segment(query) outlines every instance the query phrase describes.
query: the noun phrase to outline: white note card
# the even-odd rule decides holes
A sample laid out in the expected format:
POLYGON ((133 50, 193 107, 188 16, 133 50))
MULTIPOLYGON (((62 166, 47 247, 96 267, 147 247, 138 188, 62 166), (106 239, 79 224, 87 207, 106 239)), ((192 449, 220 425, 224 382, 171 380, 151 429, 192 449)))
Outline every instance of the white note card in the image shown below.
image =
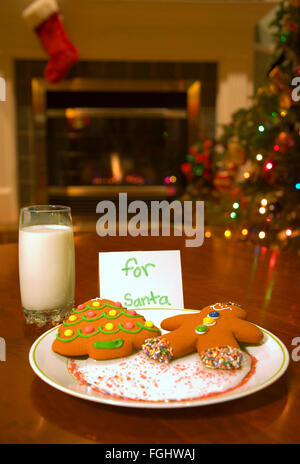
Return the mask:
POLYGON ((121 302, 124 307, 133 309, 140 308, 184 309, 181 265, 180 250, 165 250, 163 251, 143 251, 121 252, 99 252, 99 275, 100 297, 121 302))

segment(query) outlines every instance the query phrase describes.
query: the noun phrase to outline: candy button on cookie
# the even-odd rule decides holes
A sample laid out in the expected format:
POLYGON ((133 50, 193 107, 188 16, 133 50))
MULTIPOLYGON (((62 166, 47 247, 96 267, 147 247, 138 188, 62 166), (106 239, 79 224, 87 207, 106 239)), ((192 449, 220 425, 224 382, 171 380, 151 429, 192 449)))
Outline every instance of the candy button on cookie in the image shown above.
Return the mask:
POLYGON ((72 336, 73 335, 73 331, 70 329, 68 329, 64 331, 64 335, 68 337, 72 336))
POLYGON ((88 317, 91 318, 95 316, 95 312, 93 311, 88 311, 87 314, 88 317))
POLYGON ((150 321, 146 321, 144 325, 146 326, 144 327, 151 328, 154 326, 153 322, 149 320, 150 321))
POLYGON ((203 320, 203 324, 207 326, 212 326, 216 324, 216 322, 214 318, 210 317, 205 317, 203 320))
POLYGON ((116 316, 117 315, 117 311, 115 310, 110 310, 108 313, 109 316, 116 316))
POLYGON ((113 330, 114 326, 114 324, 110 323, 106 323, 104 327, 105 329, 105 330, 109 331, 113 330))
POLYGON ((125 328, 127 329, 131 329, 135 326, 134 325, 133 323, 129 321, 130 322, 126 322, 125 324, 125 328))
POLYGON ((77 316, 73 315, 71 315, 68 319, 68 321, 73 322, 77 320, 77 316))
POLYGON ((205 334, 208 330, 208 329, 206 325, 198 325, 195 330, 196 334, 200 334, 198 335, 205 334))
POLYGON ((84 329, 84 332, 87 333, 91 333, 95 330, 94 327, 90 326, 86 326, 84 329))
POLYGON ((215 311, 211 311, 208 316, 215 319, 218 319, 220 315, 219 312, 215 311))
POLYGON ((92 304, 93 308, 94 306, 95 308, 100 306, 100 303, 98 301, 94 301, 92 304))

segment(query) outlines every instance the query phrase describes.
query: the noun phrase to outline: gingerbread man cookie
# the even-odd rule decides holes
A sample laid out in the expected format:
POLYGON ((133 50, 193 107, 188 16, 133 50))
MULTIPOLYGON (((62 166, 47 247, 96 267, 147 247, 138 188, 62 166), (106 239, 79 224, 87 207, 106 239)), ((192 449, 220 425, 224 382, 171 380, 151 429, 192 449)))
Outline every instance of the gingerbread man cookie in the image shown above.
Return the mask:
POLYGON ((193 314, 180 315, 168 318, 162 321, 161 328, 170 331, 160 337, 147 339, 143 347, 143 351, 151 358, 161 362, 168 362, 174 358, 178 358, 193 352, 198 351, 201 359, 205 366, 210 368, 233 369, 240 367, 243 357, 241 350, 240 352, 239 342, 253 343, 257 343, 261 341, 263 337, 261 330, 251 323, 245 320, 247 315, 245 310, 239 305, 231 302, 219 303, 203 308, 199 313, 193 314))
POLYGON ((115 303, 109 300, 101 299, 92 299, 74 308, 67 318, 61 325, 51 348, 59 354, 73 356, 89 355, 92 359, 101 360, 110 359, 128 356, 136 350, 140 349, 145 340, 152 335, 157 336, 162 332, 150 321, 146 321, 142 315, 137 314, 135 310, 128 310, 122 307, 121 303, 115 303))

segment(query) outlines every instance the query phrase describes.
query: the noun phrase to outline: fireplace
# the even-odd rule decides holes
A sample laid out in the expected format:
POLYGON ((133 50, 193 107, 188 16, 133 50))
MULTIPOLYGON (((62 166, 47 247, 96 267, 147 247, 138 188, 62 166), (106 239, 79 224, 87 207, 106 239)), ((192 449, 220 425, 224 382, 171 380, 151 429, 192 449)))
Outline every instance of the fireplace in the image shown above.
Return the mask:
POLYGON ((32 79, 32 91, 36 133, 40 135, 36 140, 36 150, 39 154, 40 172, 44 170, 47 189, 47 202, 66 204, 72 206, 73 211, 92 208, 95 212, 95 205, 102 197, 115 198, 119 192, 126 191, 130 197, 147 198, 174 198, 182 192, 182 179, 180 168, 190 145, 196 142, 199 134, 200 96, 200 81, 168 80, 157 81, 139 80, 110 80, 78 79, 68 80, 59 85, 51 86, 42 79, 32 79))
POLYGON ((127 192, 129 198, 152 199, 172 199, 180 195, 184 188, 180 167, 190 145, 201 137, 213 137, 215 126, 215 108, 217 69, 217 63, 135 62, 81 61, 71 69, 68 79, 56 85, 50 85, 43 79, 44 61, 34 60, 16 60, 15 72, 16 78, 18 153, 18 176, 20 205, 51 203, 69 204, 75 213, 95 213, 96 205, 103 198, 114 199, 119 192, 127 192))

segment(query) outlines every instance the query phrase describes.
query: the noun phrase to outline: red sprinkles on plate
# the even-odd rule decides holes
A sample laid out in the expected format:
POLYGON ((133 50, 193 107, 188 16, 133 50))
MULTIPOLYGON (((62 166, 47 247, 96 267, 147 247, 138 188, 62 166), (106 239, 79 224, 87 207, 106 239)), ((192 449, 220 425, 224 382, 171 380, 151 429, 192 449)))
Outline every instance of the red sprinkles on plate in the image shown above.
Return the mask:
POLYGON ((151 359, 141 351, 130 357, 107 361, 96 361, 90 358, 83 360, 70 360, 69 371, 88 391, 109 397, 127 400, 157 402, 168 402, 193 400, 213 395, 223 394, 236 388, 248 381, 252 374, 252 358, 245 353, 241 369, 226 370, 220 369, 208 369, 200 362, 198 354, 189 355, 179 360, 174 360, 170 363, 164 362, 158 362, 151 359))

